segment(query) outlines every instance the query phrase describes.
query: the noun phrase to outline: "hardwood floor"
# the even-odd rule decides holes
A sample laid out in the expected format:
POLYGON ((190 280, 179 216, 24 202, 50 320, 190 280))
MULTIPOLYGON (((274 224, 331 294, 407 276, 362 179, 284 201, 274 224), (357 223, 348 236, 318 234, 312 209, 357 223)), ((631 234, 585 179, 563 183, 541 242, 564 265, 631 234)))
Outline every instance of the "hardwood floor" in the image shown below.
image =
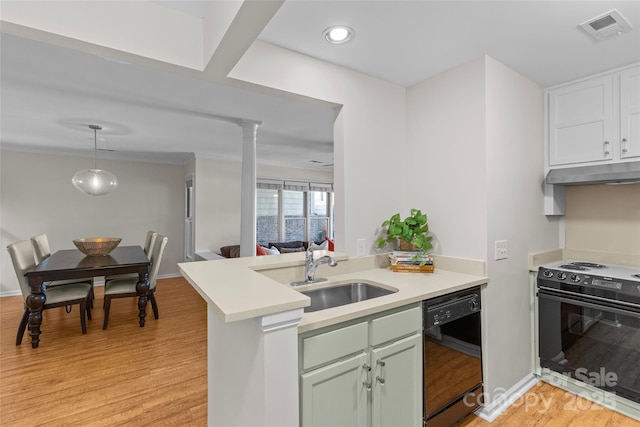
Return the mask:
MULTIPOLYGON (((88 322, 86 335, 81 334, 76 308, 68 315, 63 308, 47 310, 44 315, 40 347, 32 350, 29 336, 25 335, 22 346, 15 346, 15 336, 22 309, 21 297, 0 297, 0 426, 125 426, 207 426, 206 304, 183 278, 159 279, 156 294, 160 312, 159 321, 149 314, 144 328, 138 327, 136 299, 115 299, 112 304, 108 330, 102 331, 102 287, 97 287, 92 320, 88 322)), ((460 426, 467 427, 588 426, 637 427, 640 423, 617 413, 568 395, 562 390, 542 382, 491 424, 475 416, 468 417, 460 426), (543 402, 551 402, 547 409, 543 402)))
POLYGON ((490 424, 475 415, 468 416, 458 427, 554 427, 640 427, 639 422, 572 394, 544 382, 540 382, 490 424))
POLYGON ((87 322, 87 335, 81 333, 77 307, 68 315, 63 308, 44 311, 40 348, 32 349, 27 330, 21 346, 15 346, 15 337, 23 306, 20 297, 0 297, 0 426, 64 425, 99 426, 116 425, 207 426, 207 343, 206 304, 196 291, 182 278, 158 280, 156 293, 160 318, 155 320, 149 303, 145 327, 139 328, 137 316, 137 302, 135 298, 117 299, 112 302, 108 330, 102 330, 103 312, 103 287, 97 287, 92 320, 87 322))

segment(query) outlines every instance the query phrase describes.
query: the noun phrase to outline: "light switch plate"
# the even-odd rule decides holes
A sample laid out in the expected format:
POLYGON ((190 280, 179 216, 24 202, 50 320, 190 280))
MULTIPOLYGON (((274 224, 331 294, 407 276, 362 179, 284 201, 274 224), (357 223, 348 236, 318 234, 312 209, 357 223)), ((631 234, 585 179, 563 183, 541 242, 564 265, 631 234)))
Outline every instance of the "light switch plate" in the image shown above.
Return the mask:
POLYGON ((507 241, 505 240, 497 240, 499 241, 495 241, 495 260, 500 260, 509 258, 508 257, 508 252, 507 241))
POLYGON ((365 256, 366 254, 366 239, 362 238, 358 239, 357 240, 357 256, 365 256))

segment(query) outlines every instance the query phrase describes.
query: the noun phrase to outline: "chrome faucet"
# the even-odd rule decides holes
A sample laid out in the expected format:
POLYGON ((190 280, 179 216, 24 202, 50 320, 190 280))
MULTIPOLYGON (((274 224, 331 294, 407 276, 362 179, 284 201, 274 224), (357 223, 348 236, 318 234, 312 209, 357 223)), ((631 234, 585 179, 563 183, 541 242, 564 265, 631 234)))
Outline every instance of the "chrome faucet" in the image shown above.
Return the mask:
POLYGON ((299 285, 310 284, 325 281, 328 279, 324 278, 315 279, 315 272, 317 268, 320 264, 326 263, 331 267, 337 266, 337 261, 333 258, 327 255, 321 257, 316 260, 313 259, 313 251, 310 246, 306 251, 305 260, 305 280, 298 282, 293 282, 292 285, 299 285))

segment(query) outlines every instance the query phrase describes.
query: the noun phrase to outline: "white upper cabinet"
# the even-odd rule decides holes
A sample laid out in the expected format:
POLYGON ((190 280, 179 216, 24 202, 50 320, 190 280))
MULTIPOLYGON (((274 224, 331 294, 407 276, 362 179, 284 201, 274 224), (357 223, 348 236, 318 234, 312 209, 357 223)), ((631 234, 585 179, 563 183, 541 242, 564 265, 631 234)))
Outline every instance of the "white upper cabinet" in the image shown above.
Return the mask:
POLYGON ((578 166, 584 164, 621 162, 637 160, 640 156, 640 66, 620 70, 548 90, 547 118, 548 122, 548 160, 547 169, 555 167, 578 166))
POLYGON ((640 66, 627 70, 620 73, 620 86, 621 90, 620 103, 621 107, 620 112, 621 121, 620 130, 620 157, 624 159, 640 157, 640 66))
POLYGON ((613 76, 604 76, 557 89, 549 93, 549 119, 550 123, 549 146, 549 164, 553 166, 612 159, 613 117, 613 98, 612 94, 613 76))

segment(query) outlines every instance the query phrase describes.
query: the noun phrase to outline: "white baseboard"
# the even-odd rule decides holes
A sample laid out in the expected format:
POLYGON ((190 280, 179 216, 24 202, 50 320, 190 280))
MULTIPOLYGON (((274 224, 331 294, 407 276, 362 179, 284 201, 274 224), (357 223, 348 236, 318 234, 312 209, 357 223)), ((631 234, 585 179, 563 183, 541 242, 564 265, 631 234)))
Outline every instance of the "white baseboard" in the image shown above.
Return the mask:
POLYGON ((17 290, 13 290, 15 291, 6 291, 0 292, 0 297, 6 297, 22 295, 21 291, 17 290))
MULTIPOLYGON (((492 422, 515 402, 525 394, 529 390, 537 384, 540 380, 532 373, 530 373, 508 390, 496 397, 496 399, 492 402, 483 406, 475 412, 476 415, 488 422, 492 422)), ((488 392, 485 388, 485 393, 489 393, 488 392)))

